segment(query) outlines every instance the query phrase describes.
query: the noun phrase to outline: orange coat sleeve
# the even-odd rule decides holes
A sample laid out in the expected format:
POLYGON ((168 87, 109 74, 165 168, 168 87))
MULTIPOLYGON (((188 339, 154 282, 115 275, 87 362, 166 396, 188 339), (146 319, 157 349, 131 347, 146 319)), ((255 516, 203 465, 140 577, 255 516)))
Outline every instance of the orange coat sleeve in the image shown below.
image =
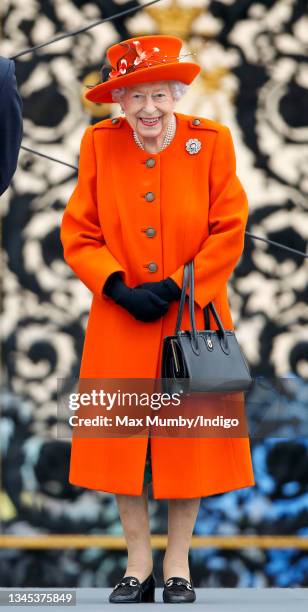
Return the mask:
POLYGON ((80 151, 78 177, 77 184, 67 204, 62 218, 60 230, 60 238, 63 247, 64 259, 74 272, 93 294, 102 299, 102 289, 109 275, 116 271, 123 272, 125 281, 125 270, 112 254, 106 245, 98 217, 96 193, 96 161, 92 127, 90 125, 85 131, 81 142, 80 151))
MULTIPOLYGON (((236 157, 231 133, 227 126, 223 126, 217 136, 210 168, 209 179, 209 235, 203 242, 199 251, 194 258, 195 284, 195 301, 202 309, 215 298, 227 281, 241 256, 244 248, 245 229, 249 213, 247 197, 242 185, 236 174, 236 157)), ((183 275, 184 265, 181 265, 176 271, 169 275, 181 288, 183 275)), ((189 286, 186 293, 189 294, 189 286)))

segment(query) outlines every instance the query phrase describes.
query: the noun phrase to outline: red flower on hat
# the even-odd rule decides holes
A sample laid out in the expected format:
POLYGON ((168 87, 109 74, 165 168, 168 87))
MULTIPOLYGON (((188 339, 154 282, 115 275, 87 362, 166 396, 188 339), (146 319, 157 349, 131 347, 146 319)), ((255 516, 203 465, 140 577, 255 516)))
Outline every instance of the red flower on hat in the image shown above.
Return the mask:
POLYGON ((128 50, 117 63, 116 69, 112 69, 109 75, 109 79, 115 78, 133 71, 139 66, 143 64, 147 65, 147 61, 152 58, 154 54, 160 51, 159 47, 154 47, 148 51, 143 50, 140 41, 136 40, 137 41, 133 41, 132 45, 125 44, 128 50), (131 54, 132 51, 134 56, 130 59, 132 60, 130 65, 125 57, 126 55, 131 54))
POLYGON ((109 78, 112 78, 126 74, 127 68, 128 67, 127 60, 126 61, 123 57, 118 63, 118 70, 112 70, 109 74, 109 78))

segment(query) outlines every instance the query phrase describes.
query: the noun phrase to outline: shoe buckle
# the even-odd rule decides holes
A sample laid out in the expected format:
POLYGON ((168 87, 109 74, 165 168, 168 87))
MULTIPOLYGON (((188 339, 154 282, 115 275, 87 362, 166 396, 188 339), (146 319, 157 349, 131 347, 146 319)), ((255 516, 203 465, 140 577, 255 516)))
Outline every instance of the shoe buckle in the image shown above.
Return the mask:
POLYGON ((178 580, 170 578, 165 583, 167 587, 171 586, 175 583, 177 586, 182 585, 183 585, 190 590, 192 590, 192 585, 188 582, 189 581, 185 582, 182 580, 178 580))
POLYGON ((129 584, 131 586, 135 586, 139 583, 138 582, 136 578, 131 578, 129 581, 129 583, 127 580, 123 580, 117 583, 114 588, 116 589, 117 588, 121 586, 127 586, 129 584))

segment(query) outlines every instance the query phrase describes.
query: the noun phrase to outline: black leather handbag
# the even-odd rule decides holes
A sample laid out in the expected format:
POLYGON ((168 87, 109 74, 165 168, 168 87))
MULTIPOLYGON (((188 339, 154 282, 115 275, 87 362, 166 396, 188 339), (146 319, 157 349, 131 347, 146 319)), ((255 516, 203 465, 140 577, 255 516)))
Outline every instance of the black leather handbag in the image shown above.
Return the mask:
POLYGON ((196 330, 194 303, 194 262, 190 261, 184 265, 183 283, 175 331, 175 335, 165 337, 163 342, 162 365, 161 377, 163 390, 169 393, 178 392, 186 393, 195 392, 222 392, 247 391, 252 384, 252 380, 249 368, 233 330, 225 330, 213 302, 209 303, 204 309, 205 330, 196 330), (189 310, 191 330, 180 331, 186 297, 189 297, 189 310), (214 317, 219 329, 211 331, 210 327, 208 306, 214 317), (188 279, 190 284, 189 296, 186 296, 188 279))

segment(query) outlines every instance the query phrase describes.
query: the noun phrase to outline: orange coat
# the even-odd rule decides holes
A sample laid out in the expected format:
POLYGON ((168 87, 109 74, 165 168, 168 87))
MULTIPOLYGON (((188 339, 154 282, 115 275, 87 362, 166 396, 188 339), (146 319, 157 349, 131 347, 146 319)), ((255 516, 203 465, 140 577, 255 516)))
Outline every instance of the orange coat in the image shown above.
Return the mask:
MULTIPOLYGON (((179 301, 172 302, 167 313, 155 322, 139 322, 110 298, 102 294, 102 288, 111 272, 121 271, 128 286, 132 287, 143 282, 160 280, 169 276, 181 287, 184 263, 193 257, 195 264, 195 289, 196 321, 198 329, 204 329, 203 307, 213 299, 225 329, 234 329, 227 296, 227 282, 243 251, 244 233, 248 215, 247 197, 237 176, 234 148, 229 128, 206 118, 194 123, 192 116, 175 113, 177 121, 176 135, 170 145, 160 153, 151 154, 140 149, 133 140, 131 128, 125 118, 105 119, 86 129, 81 143, 78 181, 64 212, 61 224, 61 237, 65 261, 93 294, 85 337, 79 378, 160 378, 163 337, 174 333, 179 301), (187 153, 185 145, 189 138, 197 138, 201 143, 201 150, 195 154, 187 153), (145 231, 149 226, 156 229, 155 237, 149 237, 145 231), (144 197, 147 192, 153 192, 155 197, 151 202, 144 197), (153 157, 156 163, 151 168, 144 162, 153 157), (148 270, 151 262, 158 266, 155 272, 148 270)), ((205 496, 253 485, 254 479, 248 438, 153 438, 151 442, 153 498, 189 498, 205 496)), ((140 495, 142 490, 148 438, 76 438, 72 435, 69 482, 79 486, 114 493, 140 495)), ((188 307, 186 302, 181 329, 190 329, 188 307)), ((211 329, 217 329, 217 324, 210 313, 211 329)))

